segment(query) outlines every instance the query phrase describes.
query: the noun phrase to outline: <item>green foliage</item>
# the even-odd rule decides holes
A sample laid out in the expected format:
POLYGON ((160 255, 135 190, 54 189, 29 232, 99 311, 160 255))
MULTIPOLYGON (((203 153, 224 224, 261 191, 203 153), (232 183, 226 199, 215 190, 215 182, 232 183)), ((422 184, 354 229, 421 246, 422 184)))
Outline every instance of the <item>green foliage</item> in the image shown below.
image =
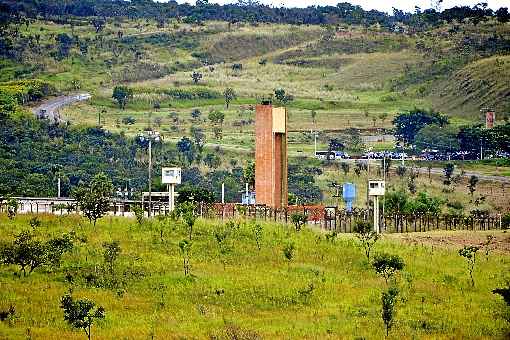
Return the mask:
POLYGON ((392 255, 385 253, 377 254, 374 259, 372 265, 377 274, 381 275, 385 280, 388 284, 388 280, 392 278, 394 274, 400 271, 404 268, 404 262, 402 258, 397 255, 392 255))
POLYGON ((276 90, 275 88, 274 94, 275 98, 279 104, 283 105, 287 105, 290 102, 294 100, 294 97, 291 95, 286 93, 286 91, 282 88, 277 88, 276 90))
POLYGON ((258 250, 260 251, 261 249, 261 245, 262 243, 264 230, 261 224, 257 223, 253 223, 252 226, 252 230, 253 236, 257 245, 258 250))
POLYGON ((404 213, 408 205, 409 196, 403 191, 389 191, 385 196, 385 209, 386 213, 391 214, 404 213))
POLYGON ((132 208, 133 211, 138 224, 140 227, 143 223, 145 211, 141 205, 134 205, 132 208))
POLYGON ((372 225, 368 221, 357 220, 354 226, 354 230, 356 238, 360 241, 361 245, 364 250, 368 262, 370 262, 370 254, 373 247, 380 237, 373 229, 372 225))
POLYGON ((177 205, 188 202, 189 203, 213 203, 215 199, 213 193, 206 189, 198 186, 185 185, 179 189, 179 194, 176 200, 177 205))
POLYGON ((401 165, 397 167, 396 171, 397 175, 401 177, 401 178, 404 177, 407 171, 407 168, 404 166, 401 165))
POLYGON ((6 243, 1 246, 0 251, 0 259, 2 263, 15 265, 19 266, 23 276, 27 276, 36 269, 45 265, 51 265, 57 268, 60 264, 61 258, 64 253, 68 252, 72 249, 73 245, 72 239, 70 235, 65 234, 61 237, 51 239, 45 242, 35 239, 33 233, 27 231, 23 231, 17 235, 12 243, 6 243))
POLYGON ((89 340, 91 339, 91 327, 95 320, 104 319, 105 317, 105 309, 102 307, 95 308, 95 303, 86 299, 80 299, 76 300, 69 294, 65 294, 61 300, 61 307, 64 312, 64 320, 68 322, 68 324, 75 328, 84 330, 89 340))
POLYGON ((476 186, 479 181, 479 180, 478 176, 474 175, 471 175, 468 182, 468 186, 467 186, 472 200, 476 190, 476 186))
POLYGON ((208 116, 209 120, 214 124, 221 125, 223 124, 225 118, 225 114, 223 112, 216 110, 214 110, 210 112, 208 116))
POLYGON ((300 213, 295 213, 291 215, 291 221, 295 228, 298 232, 305 226, 308 220, 308 216, 304 214, 300 213))
POLYGON ((193 71, 193 74, 192 72, 191 77, 194 83, 196 84, 203 78, 203 74, 199 72, 195 71, 193 71))
POLYGON ((118 257, 120 254, 122 250, 118 241, 113 241, 111 242, 107 242, 103 243, 103 257, 106 265, 109 272, 112 277, 115 276, 115 268, 118 257))
POLYGON ((124 110, 127 104, 133 97, 133 89, 126 86, 116 86, 113 91, 112 97, 116 100, 118 104, 120 109, 124 110))
POLYGON ((394 323, 395 313, 396 315, 395 306, 396 306, 398 293, 399 293, 398 288, 395 287, 391 287, 382 293, 381 303, 382 301, 382 318, 386 328, 386 336, 388 336, 389 332, 392 327, 394 323))
POLYGON ((439 215, 445 202, 443 199, 436 197, 431 196, 425 192, 420 192, 414 200, 407 200, 405 207, 405 212, 411 214, 417 214, 433 216, 439 215))
POLYGON ((447 163, 444 168, 443 170, 444 174, 444 179, 443 184, 448 187, 452 184, 452 178, 455 167, 455 165, 451 163, 447 163))
POLYGON ((113 192, 113 185, 105 173, 98 173, 92 180, 88 186, 82 185, 75 190, 73 194, 80 208, 84 214, 95 227, 96 221, 107 213, 110 207, 110 197, 113 192))
POLYGON ((425 126, 419 130, 414 139, 414 144, 419 152, 426 149, 432 149, 437 150, 443 153, 451 153, 459 150, 460 146, 459 142, 457 138, 459 131, 457 128, 449 126, 440 126, 435 124, 431 124, 425 126))
POLYGON ((186 276, 191 275, 191 270, 190 259, 192 242, 189 240, 184 239, 179 242, 178 246, 180 251, 183 258, 183 265, 184 275, 186 276))
POLYGON ((410 111, 401 113, 394 118, 393 123, 395 127, 395 135, 398 139, 408 143, 413 143, 418 132, 427 125, 436 124, 441 127, 447 125, 449 122, 447 117, 442 115, 438 112, 415 108, 416 109, 410 111))
POLYGON ((293 241, 289 241, 285 243, 283 249, 282 249, 285 259, 290 263, 293 259, 295 255, 295 244, 293 241))
POLYGON ((499 288, 495 289, 492 291, 494 294, 498 294, 502 297, 507 305, 508 306, 510 307, 510 283, 507 283, 507 288, 499 288))
POLYGON ((16 104, 24 105, 28 103, 43 99, 51 95, 56 94, 56 88, 49 83, 41 80, 34 79, 32 80, 19 80, 8 82, 0 83, 0 113, 13 112, 15 109, 16 104))
POLYGON ((476 254, 480 248, 481 247, 475 246, 464 246, 463 248, 459 250, 459 255, 465 258, 466 259, 472 287, 476 286, 475 285, 474 277, 473 275, 475 267, 476 261, 476 254))
POLYGON ((350 168, 349 164, 345 162, 343 162, 339 165, 341 165, 341 168, 345 176, 347 176, 349 172, 350 168))
POLYGON ((231 102, 237 98, 237 96, 234 90, 235 89, 228 87, 230 88, 226 88, 223 94, 225 99, 225 101, 227 108, 228 109, 231 102))
POLYGON ((7 208, 7 212, 8 218, 12 220, 16 215, 18 210, 19 204, 17 200, 15 198, 11 197, 7 197, 6 204, 7 208))
POLYGON ((180 217, 184 223, 188 230, 189 240, 192 241, 193 227, 194 226, 197 218, 197 216, 195 212, 196 208, 195 204, 192 202, 182 202, 184 203, 179 203, 176 208, 177 213, 180 217))

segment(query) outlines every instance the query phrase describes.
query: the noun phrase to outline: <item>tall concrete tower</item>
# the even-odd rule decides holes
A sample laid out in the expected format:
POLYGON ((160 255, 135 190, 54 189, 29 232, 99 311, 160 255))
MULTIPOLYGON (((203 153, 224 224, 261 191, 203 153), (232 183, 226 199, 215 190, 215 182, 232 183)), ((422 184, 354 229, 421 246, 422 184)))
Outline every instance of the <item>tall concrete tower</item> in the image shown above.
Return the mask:
POLYGON ((255 131, 256 135, 255 168, 255 180, 256 204, 263 204, 275 208, 287 207, 288 197, 288 186, 287 133, 287 112, 286 108, 274 108, 268 101, 256 106, 256 114, 255 131))

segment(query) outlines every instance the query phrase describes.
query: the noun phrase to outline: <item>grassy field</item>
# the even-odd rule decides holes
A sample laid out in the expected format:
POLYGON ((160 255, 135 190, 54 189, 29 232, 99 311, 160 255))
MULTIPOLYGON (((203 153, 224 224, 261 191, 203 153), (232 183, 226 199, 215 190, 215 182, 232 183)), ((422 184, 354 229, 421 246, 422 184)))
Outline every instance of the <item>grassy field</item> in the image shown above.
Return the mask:
MULTIPOLYGON (((178 338, 253 339, 264 338, 383 338, 385 333, 381 315, 381 291, 387 287, 385 281, 374 272, 352 235, 340 235, 335 241, 327 241, 323 233, 308 229, 298 232, 288 225, 262 224, 261 247, 258 251, 252 221, 235 221, 240 229, 230 229, 219 222, 200 220, 196 222, 190 259, 192 276, 184 276, 178 244, 188 233, 179 222, 146 221, 140 226, 132 219, 104 217, 95 228, 78 216, 61 217, 40 216, 41 225, 32 233, 42 240, 74 231, 74 249, 64 257, 60 268, 38 269, 27 277, 17 277, 18 268, 11 266, 0 266, 0 311, 15 306, 15 317, 0 323, 0 338, 84 339, 84 331, 71 329, 63 320, 63 313, 59 306, 61 297, 72 288, 74 298, 89 298, 105 308, 107 318, 92 327, 93 338, 103 339, 178 338), (114 274, 120 284, 108 288, 87 284, 87 276, 95 278, 96 282, 109 277, 104 268, 102 243, 118 240, 122 250, 115 265, 114 274), (290 242, 295 244, 295 252, 292 261, 285 260, 282 249, 290 242), (221 248, 214 235, 225 230, 232 231, 221 248), (159 233, 162 225, 164 229, 162 240, 159 233)), ((405 269, 396 276, 395 284, 399 289, 396 320, 389 338, 426 338, 503 339, 509 336, 509 312, 501 297, 490 293, 493 289, 504 286, 510 263, 508 250, 500 245, 508 245, 508 235, 495 231, 497 249, 490 252, 488 257, 479 253, 474 274, 475 286, 471 288, 465 260, 456 252, 464 244, 478 244, 487 233, 460 232, 411 235, 385 235, 375 246, 375 253, 386 252, 400 255, 405 261, 405 269), (447 247, 430 242, 437 239, 450 240, 447 247)), ((18 216, 11 222, 3 214, 0 218, 1 242, 11 241, 20 231, 30 229, 28 216, 18 216)))
MULTIPOLYGON (((416 179, 417 192, 424 192, 440 198, 446 203, 460 203, 466 213, 476 209, 487 209, 498 212, 506 212, 510 204, 510 188, 508 184, 482 180, 477 184, 473 199, 468 191, 468 177, 458 177, 448 191, 443 184, 444 176, 432 173, 430 179, 426 166, 420 164, 421 168, 414 168, 411 163, 407 162, 406 173, 401 177, 396 173, 396 169, 401 163, 393 160, 391 172, 386 178, 387 182, 386 187, 389 192, 396 190, 408 192, 408 183, 411 170, 417 171, 418 175, 416 179), (478 205, 474 201, 480 197, 484 197, 478 205)), ((353 170, 355 166, 351 161, 349 171, 346 176, 337 163, 326 167, 322 175, 317 178, 319 185, 324 190, 324 204, 332 206, 336 205, 337 199, 332 196, 336 194, 335 189, 329 186, 331 182, 343 183, 348 182, 356 184, 357 190, 356 206, 366 206, 366 193, 367 181, 381 178, 380 172, 381 166, 380 161, 372 161, 370 173, 363 171, 358 177, 353 170)), ((463 170, 467 171, 469 167, 461 168, 457 166, 453 177, 460 175, 463 170)), ((478 170, 479 166, 472 169, 478 170)), ((341 207, 344 202, 340 201, 341 207)), ((441 165, 436 164, 440 169, 441 165)))

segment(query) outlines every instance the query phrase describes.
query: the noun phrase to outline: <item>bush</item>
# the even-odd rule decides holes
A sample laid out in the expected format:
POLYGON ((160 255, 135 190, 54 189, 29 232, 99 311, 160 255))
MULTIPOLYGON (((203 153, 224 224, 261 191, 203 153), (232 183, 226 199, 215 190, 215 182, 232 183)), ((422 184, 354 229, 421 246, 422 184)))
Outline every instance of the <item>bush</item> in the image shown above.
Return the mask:
POLYGON ((300 231, 302 228, 307 222, 308 221, 308 217, 304 214, 299 213, 295 213, 291 215, 291 221, 292 223, 295 227, 296 231, 300 231))
POLYGON ((388 281, 396 272, 401 271, 404 267, 404 260, 397 255, 392 255, 384 253, 376 256, 372 264, 376 272, 380 275, 384 277, 387 284, 388 281))

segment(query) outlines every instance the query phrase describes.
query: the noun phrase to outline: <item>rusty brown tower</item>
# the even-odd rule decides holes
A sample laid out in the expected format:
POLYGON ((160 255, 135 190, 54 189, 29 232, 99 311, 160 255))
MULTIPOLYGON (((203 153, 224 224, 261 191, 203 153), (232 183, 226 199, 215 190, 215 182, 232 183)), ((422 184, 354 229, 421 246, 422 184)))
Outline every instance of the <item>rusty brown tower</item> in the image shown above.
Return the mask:
POLYGON ((255 180, 256 204, 263 204, 275 208, 287 207, 288 197, 288 184, 287 180, 288 174, 287 145, 287 112, 286 108, 279 108, 273 107, 268 101, 256 106, 256 114, 255 131, 256 135, 255 168, 255 180))

